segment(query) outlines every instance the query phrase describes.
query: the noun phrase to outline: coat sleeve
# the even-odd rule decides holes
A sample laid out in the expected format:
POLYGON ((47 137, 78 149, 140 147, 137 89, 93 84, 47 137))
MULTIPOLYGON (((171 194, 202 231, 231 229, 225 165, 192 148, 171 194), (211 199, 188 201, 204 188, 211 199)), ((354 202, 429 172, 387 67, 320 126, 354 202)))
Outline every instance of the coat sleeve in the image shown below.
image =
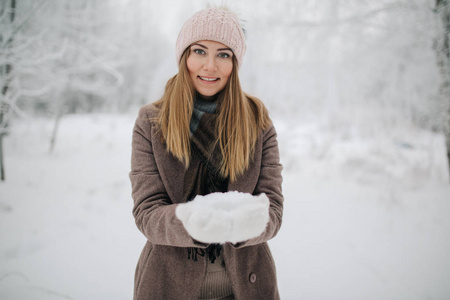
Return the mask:
POLYGON ((264 232, 259 236, 244 242, 235 244, 234 247, 238 248, 248 246, 254 245, 266 242, 276 236, 282 224, 283 209, 282 178, 282 166, 280 162, 276 129, 273 126, 263 133, 262 143, 261 164, 259 177, 253 194, 258 195, 264 192, 268 197, 270 202, 269 213, 269 222, 264 232))
POLYGON ((133 130, 132 139, 131 171, 129 175, 132 187, 132 197, 134 201, 133 213, 137 227, 151 243, 160 245, 184 247, 196 247, 205 248, 206 245, 193 240, 186 231, 181 222, 175 215, 175 209, 178 204, 174 204, 169 197, 161 177, 155 160, 152 143, 152 125, 147 112, 149 108, 144 106, 140 111, 133 130))

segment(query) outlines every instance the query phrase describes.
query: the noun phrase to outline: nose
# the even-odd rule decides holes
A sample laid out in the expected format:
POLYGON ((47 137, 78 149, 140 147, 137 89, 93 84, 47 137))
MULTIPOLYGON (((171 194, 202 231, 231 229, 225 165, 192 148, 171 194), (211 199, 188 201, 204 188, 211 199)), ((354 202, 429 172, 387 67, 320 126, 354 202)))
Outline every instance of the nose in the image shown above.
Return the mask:
POLYGON ((203 70, 212 71, 216 71, 217 67, 215 59, 215 56, 211 55, 209 55, 208 57, 207 55, 203 68, 205 69, 203 70))

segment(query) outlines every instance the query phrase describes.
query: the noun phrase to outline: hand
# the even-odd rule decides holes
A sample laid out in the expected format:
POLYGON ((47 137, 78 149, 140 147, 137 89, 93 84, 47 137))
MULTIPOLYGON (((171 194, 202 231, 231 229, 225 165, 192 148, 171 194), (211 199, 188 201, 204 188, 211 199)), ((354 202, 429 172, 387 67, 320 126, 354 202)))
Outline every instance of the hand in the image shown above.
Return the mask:
POLYGON ((242 193, 235 191, 223 193, 214 193, 203 196, 197 196, 191 201, 183 204, 179 204, 176 210, 176 215, 181 221, 191 237, 201 242, 208 243, 223 243, 228 242, 235 243, 247 240, 260 235, 265 229, 269 220, 269 200, 265 194, 254 196, 248 193, 242 193))

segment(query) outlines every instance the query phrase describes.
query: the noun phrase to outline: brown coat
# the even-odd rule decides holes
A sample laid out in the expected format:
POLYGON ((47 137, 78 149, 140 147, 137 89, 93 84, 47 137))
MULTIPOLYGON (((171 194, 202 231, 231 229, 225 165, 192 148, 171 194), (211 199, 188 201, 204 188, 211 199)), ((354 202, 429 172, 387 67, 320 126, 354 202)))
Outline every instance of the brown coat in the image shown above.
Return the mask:
MULTIPOLYGON (((147 242, 142 252, 136 269, 134 299, 139 300, 162 299, 166 300, 175 299, 192 300, 197 299, 206 273, 206 259, 200 256, 198 261, 188 260, 186 247, 206 248, 208 246, 192 239, 175 215, 177 204, 185 202, 182 195, 185 166, 165 149, 165 145, 161 141, 157 125, 149 121, 156 116, 157 108, 150 104, 141 108, 133 132, 131 168, 130 177, 134 202, 133 214, 138 228, 147 237, 147 242)), ((254 194, 266 193, 270 200, 270 221, 264 233, 258 237, 235 245, 228 243, 224 245, 223 252, 226 268, 232 283, 235 299, 240 300, 250 300, 279 299, 275 266, 267 242, 276 235, 281 226, 283 209, 283 198, 281 188, 282 181, 278 147, 275 130, 273 126, 261 134, 257 142, 254 157, 248 170, 234 182, 230 182, 229 189, 254 194)))

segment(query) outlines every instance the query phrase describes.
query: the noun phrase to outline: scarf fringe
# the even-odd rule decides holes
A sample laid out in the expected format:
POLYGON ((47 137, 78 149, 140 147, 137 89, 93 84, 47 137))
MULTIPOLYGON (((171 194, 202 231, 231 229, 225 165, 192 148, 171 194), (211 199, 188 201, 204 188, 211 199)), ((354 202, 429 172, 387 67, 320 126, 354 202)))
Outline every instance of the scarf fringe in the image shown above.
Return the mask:
POLYGON ((218 244, 211 244, 205 249, 198 248, 192 247, 187 248, 188 256, 188 260, 192 259, 194 261, 198 261, 198 256, 205 257, 203 256, 207 255, 207 258, 212 262, 210 263, 214 263, 216 259, 220 256, 222 248, 222 245, 218 244))

